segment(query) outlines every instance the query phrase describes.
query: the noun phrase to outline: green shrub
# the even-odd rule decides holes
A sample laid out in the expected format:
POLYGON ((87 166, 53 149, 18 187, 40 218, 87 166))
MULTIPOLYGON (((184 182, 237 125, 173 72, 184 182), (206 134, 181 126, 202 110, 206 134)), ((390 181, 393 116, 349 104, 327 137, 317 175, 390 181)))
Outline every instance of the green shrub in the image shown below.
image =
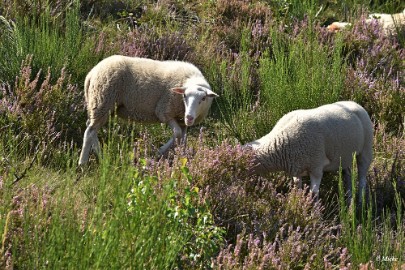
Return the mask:
POLYGON ((301 30, 292 37, 288 34, 274 28, 271 29, 271 47, 257 57, 258 61, 252 57, 248 46, 251 34, 248 29, 243 32, 240 52, 236 55, 233 63, 223 60, 219 67, 211 65, 211 69, 208 74, 222 90, 221 95, 217 102, 223 120, 230 133, 243 143, 268 133, 277 121, 286 113, 296 109, 312 108, 339 100, 344 85, 345 71, 345 65, 342 53, 343 42, 341 38, 337 36, 333 47, 320 43, 315 28, 304 23, 301 30), (254 71, 258 67, 258 84, 254 83, 256 79, 254 71))
POLYGON ((261 79, 260 108, 267 111, 267 119, 263 119, 263 125, 270 127, 287 112, 298 109, 314 108, 321 105, 338 101, 343 87, 345 68, 343 58, 341 54, 342 42, 338 37, 332 48, 322 44, 318 40, 316 30, 309 26, 293 38, 289 38, 273 30, 272 34, 273 46, 272 51, 267 51, 261 59, 259 71, 261 79))
POLYGON ((101 58, 100 52, 95 51, 95 43, 94 39, 85 35, 81 26, 81 20, 79 12, 79 3, 75 0, 74 5, 58 16, 52 15, 50 6, 29 16, 25 14, 12 18, 2 18, 0 28, 0 54, 5 57, 0 57, 0 82, 8 82, 13 81, 19 70, 21 62, 29 55, 33 55, 32 64, 35 75, 40 70, 50 68, 52 73, 58 72, 65 67, 73 76, 75 80, 84 81, 84 78, 91 66, 101 58))
MULTIPOLYGON (((29 56, 21 65, 21 69, 13 85, 0 85, 0 95, 2 99, 0 103, 0 120, 7 126, 12 136, 19 137, 23 141, 29 145, 41 144, 41 150, 45 150, 48 146, 52 146, 48 150, 48 155, 50 154, 49 150, 54 149, 55 145, 60 145, 64 142, 79 141, 82 135, 81 131, 84 126, 85 121, 84 104, 82 94, 77 85, 72 84, 71 78, 63 67, 59 72, 60 76, 54 76, 49 69, 46 73, 41 71, 33 75, 32 64, 32 56, 29 56), (40 76, 45 76, 44 80, 40 82, 40 76)), ((8 140, 6 136, 2 138, 8 140)))
MULTIPOLYGON (((355 265, 367 264, 373 267, 377 267, 395 269, 402 265, 403 259, 403 249, 405 244, 404 223, 402 207, 403 207, 403 199, 396 189, 396 185, 394 182, 394 192, 396 208, 396 214, 392 215, 390 209, 385 209, 380 217, 380 220, 374 218, 375 207, 373 201, 367 202, 365 198, 368 197, 365 193, 359 199, 356 193, 357 189, 356 185, 357 181, 356 173, 353 169, 352 176, 352 191, 353 195, 348 206, 343 189, 342 176, 339 176, 339 216, 342 229, 342 234, 340 240, 341 244, 347 247, 352 263, 355 265), (395 220, 394 225, 391 220, 395 220)), ((355 167, 355 159, 352 166, 355 167)))

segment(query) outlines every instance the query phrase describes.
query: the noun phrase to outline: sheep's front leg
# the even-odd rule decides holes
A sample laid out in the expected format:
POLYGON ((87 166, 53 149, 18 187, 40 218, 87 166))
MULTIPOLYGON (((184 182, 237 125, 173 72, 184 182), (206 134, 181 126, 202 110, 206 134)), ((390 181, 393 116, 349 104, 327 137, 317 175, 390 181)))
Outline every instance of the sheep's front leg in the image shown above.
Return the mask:
POLYGON ((181 143, 184 144, 184 149, 186 148, 187 144, 187 126, 183 126, 185 127, 182 127, 182 136, 181 143))
POLYGON ((320 184, 322 179, 323 173, 322 169, 321 171, 313 172, 310 173, 311 189, 312 192, 315 196, 317 199, 319 196, 319 192, 320 184))
POLYGON ((293 177, 293 179, 294 185, 300 189, 302 189, 302 177, 300 176, 296 177, 293 177))
POLYGON ((182 129, 178 123, 174 120, 170 120, 168 123, 168 124, 171 128, 173 131, 173 137, 164 145, 159 149, 159 153, 162 155, 166 153, 175 142, 179 143, 182 138, 183 134, 182 129))
POLYGON ((361 205, 361 203, 364 195, 365 202, 369 204, 369 193, 367 179, 367 172, 372 160, 372 151, 371 149, 367 149, 361 154, 356 158, 358 170, 358 176, 359 186, 358 191, 359 201, 361 205))

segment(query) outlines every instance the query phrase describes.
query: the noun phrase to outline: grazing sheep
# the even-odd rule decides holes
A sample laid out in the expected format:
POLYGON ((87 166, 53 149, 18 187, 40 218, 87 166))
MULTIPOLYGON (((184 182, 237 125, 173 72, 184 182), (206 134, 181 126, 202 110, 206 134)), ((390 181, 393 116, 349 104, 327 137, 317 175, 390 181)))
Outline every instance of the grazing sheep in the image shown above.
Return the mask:
POLYGON ((87 128, 84 134, 84 140, 79 162, 80 166, 88 161, 91 147, 99 154, 100 148, 97 133, 100 127, 106 123, 111 112, 115 110, 119 117, 145 123, 166 123, 173 129, 173 137, 158 150, 163 155, 174 143, 185 139, 187 127, 201 122, 207 115, 213 99, 217 95, 211 90, 210 86, 198 68, 189 63, 177 61, 158 61, 150 59, 130 57, 116 55, 107 58, 98 63, 86 76, 84 88, 88 114, 87 128))
POLYGON ((370 14, 368 19, 366 21, 367 23, 371 23, 372 21, 377 20, 380 25, 382 25, 385 34, 395 33, 395 29, 404 25, 405 25, 405 8, 404 11, 400 13, 392 14, 376 13, 370 14))
MULTIPOLYGON (((396 29, 405 25, 405 10, 401 13, 392 14, 376 13, 370 14, 368 18, 365 22, 368 24, 372 23, 373 21, 377 21, 382 27, 385 35, 391 34, 395 34, 395 29, 396 29)), ((337 32, 347 28, 351 26, 351 23, 345 22, 334 22, 327 26, 328 31, 331 32, 337 32)))
POLYGON ((324 171, 337 171, 342 166, 344 180, 348 193, 348 197, 351 198, 351 170, 353 154, 355 152, 358 169, 359 189, 360 193, 367 188, 366 177, 367 171, 372 160, 373 125, 365 109, 353 101, 342 101, 307 110, 297 110, 284 115, 277 123, 271 132, 263 137, 246 145, 253 149, 257 165, 253 170, 256 174, 264 174, 274 171, 285 171, 294 177, 294 181, 301 187, 301 177, 309 174, 311 182, 311 191, 318 196, 320 184, 324 171))

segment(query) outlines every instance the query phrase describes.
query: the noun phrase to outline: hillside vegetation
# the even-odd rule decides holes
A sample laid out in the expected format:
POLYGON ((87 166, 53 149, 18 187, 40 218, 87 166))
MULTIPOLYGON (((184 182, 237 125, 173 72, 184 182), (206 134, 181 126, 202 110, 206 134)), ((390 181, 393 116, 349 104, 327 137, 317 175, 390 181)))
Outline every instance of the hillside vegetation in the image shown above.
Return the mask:
POLYGON ((400 1, 265 0, 135 1, 0 0, 0 269, 403 269, 405 265, 405 134, 405 26, 398 25, 393 33, 387 35, 378 23, 365 23, 370 12, 391 13, 403 12, 405 5, 400 1), (102 158, 91 157, 88 167, 77 166, 86 120, 83 86, 86 73, 102 59, 113 54, 192 62, 201 70, 219 97, 214 102, 209 116, 203 124, 189 129, 187 147, 179 146, 163 159, 157 155, 157 150, 172 134, 168 127, 127 122, 112 116, 99 135, 102 145, 102 158), (289 111, 315 107, 340 100, 353 100, 365 107, 374 122, 374 160, 369 170, 370 204, 359 209, 345 204, 341 173, 325 174, 320 189, 320 200, 314 200, 307 189, 296 189, 288 175, 276 173, 263 177, 248 175, 248 169, 252 164, 252 154, 241 149, 240 145, 267 134, 281 117, 289 111), (351 21, 352 27, 336 33, 329 32, 325 26, 334 21, 351 21))

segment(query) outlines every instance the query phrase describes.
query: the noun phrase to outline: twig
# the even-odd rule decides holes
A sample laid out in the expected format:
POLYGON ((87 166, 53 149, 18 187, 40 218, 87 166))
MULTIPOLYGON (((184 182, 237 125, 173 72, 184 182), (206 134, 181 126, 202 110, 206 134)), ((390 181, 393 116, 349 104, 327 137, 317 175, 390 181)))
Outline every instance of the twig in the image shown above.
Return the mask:
POLYGON ((34 156, 31 161, 28 167, 25 168, 23 172, 19 175, 16 173, 14 173, 15 178, 13 182, 12 181, 12 185, 14 185, 26 176, 27 173, 32 167, 37 158, 39 151, 39 145, 41 144, 38 144, 35 151, 34 156))
POLYGON ((1 131, 8 129, 11 125, 12 124, 7 124, 9 125, 6 125, 0 128, 0 132, 1 131))

